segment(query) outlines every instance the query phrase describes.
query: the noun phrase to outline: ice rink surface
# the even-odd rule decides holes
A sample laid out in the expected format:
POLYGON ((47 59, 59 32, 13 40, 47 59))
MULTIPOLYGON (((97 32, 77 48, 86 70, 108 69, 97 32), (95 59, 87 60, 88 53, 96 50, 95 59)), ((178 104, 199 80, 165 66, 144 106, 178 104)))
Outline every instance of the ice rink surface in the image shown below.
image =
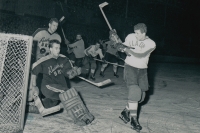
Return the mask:
MULTIPOLYGON (((148 72, 150 89, 147 94, 145 101, 140 107, 139 121, 142 127, 141 133, 199 133, 200 131, 200 65, 191 64, 159 63, 151 63, 149 65, 148 72)), ((118 118, 121 112, 126 106, 128 90, 125 88, 125 84, 123 80, 123 68, 118 68, 119 79, 113 76, 112 66, 110 66, 106 69, 104 78, 100 77, 98 69, 95 82, 99 82, 110 78, 115 84, 101 88, 96 87, 82 80, 72 80, 71 84, 79 91, 86 105, 90 111, 96 118, 90 126, 79 127, 72 123, 72 120, 67 115, 65 111, 60 112, 49 116, 43 117, 38 114, 27 114, 25 122, 24 133, 137 133, 130 128, 130 124, 125 124, 118 118)))

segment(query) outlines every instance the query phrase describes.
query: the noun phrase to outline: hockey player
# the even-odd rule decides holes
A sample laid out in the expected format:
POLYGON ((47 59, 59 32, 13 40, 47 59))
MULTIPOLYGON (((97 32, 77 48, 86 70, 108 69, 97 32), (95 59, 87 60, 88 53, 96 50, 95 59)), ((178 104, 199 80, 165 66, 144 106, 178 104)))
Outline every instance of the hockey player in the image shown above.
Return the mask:
POLYGON ((50 27, 46 28, 40 28, 35 31, 32 36, 33 36, 34 43, 33 46, 33 51, 34 49, 33 53, 36 57, 35 56, 35 61, 36 61, 42 57, 48 55, 50 51, 49 48, 49 41, 52 40, 56 40, 60 41, 61 44, 61 39, 60 35, 56 33, 56 31, 58 27, 58 23, 59 23, 57 19, 58 18, 51 18, 48 25, 50 27))
MULTIPOLYGON (((117 74, 117 70, 118 60, 117 56, 119 56, 118 54, 118 50, 114 47, 116 42, 111 39, 111 34, 110 36, 110 40, 104 43, 104 47, 107 47, 103 49, 106 49, 105 55, 104 56, 105 60, 109 62, 114 63, 113 67, 114 75, 114 76, 118 78, 119 76, 117 74)), ((103 77, 105 76, 104 73, 105 68, 108 66, 108 63, 103 63, 101 67, 100 75, 103 77)))
MULTIPOLYGON (((86 125, 92 122, 94 119, 93 115, 86 108, 78 94, 74 88, 68 88, 65 77, 69 79, 73 78, 81 73, 81 69, 76 67, 72 68, 69 59, 63 55, 59 54, 60 52, 60 42, 56 40, 51 40, 49 43, 50 50, 50 54, 46 56, 43 57, 34 63, 32 67, 32 75, 36 77, 39 73, 43 73, 43 78, 41 87, 41 91, 42 93, 45 97, 42 105, 41 101, 38 101, 37 97, 34 98, 36 106, 38 107, 40 112, 45 109, 44 108, 43 105, 44 105, 47 108, 51 108, 55 106, 60 106, 60 108, 64 107, 66 110, 69 116, 73 119, 75 123, 81 126, 86 125), (62 104, 58 104, 60 103, 60 100, 62 104)), ((31 81, 31 88, 37 92, 37 90, 36 79, 31 81)))
POLYGON ((97 67, 95 59, 96 59, 97 55, 99 55, 101 59, 101 60, 105 61, 104 57, 102 53, 102 51, 100 47, 100 43, 98 42, 97 41, 95 45, 91 45, 91 46, 84 50, 85 55, 86 55, 83 62, 83 69, 84 69, 83 71, 87 69, 89 69, 88 75, 89 74, 90 74, 90 78, 93 80, 95 80, 95 75, 96 67, 97 67))
MULTIPOLYGON (((51 18, 48 25, 50 27, 46 28, 39 28, 34 32, 32 36, 33 36, 33 56, 31 62, 33 63, 38 60, 42 57, 43 57, 49 54, 50 53, 49 46, 49 41, 54 39, 59 41, 61 44, 61 39, 60 35, 56 33, 56 31, 58 27, 58 22, 57 18, 51 18)), ((30 113, 39 113, 37 108, 35 106, 31 105, 32 106, 27 106, 27 110, 26 111, 30 113)), ((32 101, 32 93, 33 93, 31 89, 29 88, 30 97, 29 97, 28 101, 32 101)), ((40 76, 38 76, 38 82, 41 82, 39 78, 42 78, 41 74, 40 76)), ((38 95, 40 95, 39 89, 38 91, 38 95)), ((32 81, 32 76, 31 79, 32 81)))
POLYGON ((143 102, 139 100, 144 100, 145 94, 145 92, 149 89, 148 86, 148 81, 147 72, 149 57, 152 51, 155 50, 156 46, 155 42, 147 36, 146 37, 147 30, 147 26, 143 23, 139 23, 134 26, 134 32, 136 33, 129 34, 126 38, 124 43, 123 44, 118 44, 116 47, 127 54, 127 56, 125 60, 124 73, 124 79, 126 83, 126 86, 129 91, 128 96, 128 102, 126 107, 121 113, 121 117, 119 117, 125 121, 125 123, 126 123, 130 121, 132 127, 139 132, 142 128, 139 123, 138 120, 138 102, 143 102))
POLYGON ((82 65, 83 58, 85 57, 85 52, 84 54, 85 46, 84 42, 81 35, 82 34, 78 34, 77 33, 75 42, 68 45, 69 47, 73 49, 73 52, 75 56, 75 64, 77 67, 81 67, 82 65))

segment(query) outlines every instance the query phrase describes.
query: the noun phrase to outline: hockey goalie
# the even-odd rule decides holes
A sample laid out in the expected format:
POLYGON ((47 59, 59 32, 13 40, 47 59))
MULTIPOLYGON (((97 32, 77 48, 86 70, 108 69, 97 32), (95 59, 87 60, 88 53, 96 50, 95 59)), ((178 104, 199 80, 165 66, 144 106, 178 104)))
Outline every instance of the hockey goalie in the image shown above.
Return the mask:
POLYGON ((89 111, 84 104, 77 92, 75 88, 68 88, 67 84, 66 79, 68 80, 73 78, 81 74, 81 68, 73 67, 71 67, 69 59, 63 55, 60 54, 60 42, 56 40, 51 40, 49 43, 50 50, 50 54, 46 56, 43 57, 34 63, 32 67, 32 71, 29 96, 29 101, 33 100, 34 98, 34 103, 35 105, 38 109, 39 113, 43 116, 59 111, 62 108, 64 108, 69 116, 73 119, 74 123, 80 126, 82 126, 90 124, 94 119, 94 117, 89 111), (43 77, 41 85, 41 92, 44 96, 45 98, 41 100, 40 99, 38 95, 39 94, 39 90, 36 84, 36 78, 39 73, 43 73, 43 77))

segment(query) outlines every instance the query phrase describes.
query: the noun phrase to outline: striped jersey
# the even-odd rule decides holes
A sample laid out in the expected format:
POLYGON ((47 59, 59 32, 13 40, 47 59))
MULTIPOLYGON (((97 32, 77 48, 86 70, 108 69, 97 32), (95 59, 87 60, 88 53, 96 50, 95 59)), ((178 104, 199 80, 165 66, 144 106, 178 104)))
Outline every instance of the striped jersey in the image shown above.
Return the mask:
POLYGON ((33 62, 32 69, 32 73, 35 75, 39 75, 37 74, 41 73, 43 74, 42 85, 55 84, 59 84, 65 87, 66 86, 67 88, 67 85, 65 77, 67 77, 67 71, 68 71, 72 68, 70 64, 69 59, 65 56, 60 54, 58 58, 57 59, 55 58, 50 54, 50 55, 45 56, 41 58, 34 63, 33 62))
POLYGON ((38 29, 34 32, 32 36, 33 36, 33 40, 37 42, 37 47, 35 47, 36 49, 36 60, 37 60, 44 56, 48 55, 50 53, 49 46, 49 41, 52 40, 58 40, 61 44, 61 39, 60 35, 56 33, 57 32, 51 34, 48 30, 48 28, 40 28, 38 29))

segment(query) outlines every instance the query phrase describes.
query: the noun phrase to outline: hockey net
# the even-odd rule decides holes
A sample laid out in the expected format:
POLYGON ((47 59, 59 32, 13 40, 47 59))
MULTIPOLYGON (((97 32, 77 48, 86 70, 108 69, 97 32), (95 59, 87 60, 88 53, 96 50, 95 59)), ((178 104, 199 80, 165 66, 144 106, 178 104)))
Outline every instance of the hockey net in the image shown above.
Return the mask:
POLYGON ((7 133, 17 133, 23 131, 24 121, 25 110, 27 91, 28 82, 30 65, 31 56, 32 44, 32 37, 30 36, 11 34, 6 34, 0 33, 0 132, 7 133))

